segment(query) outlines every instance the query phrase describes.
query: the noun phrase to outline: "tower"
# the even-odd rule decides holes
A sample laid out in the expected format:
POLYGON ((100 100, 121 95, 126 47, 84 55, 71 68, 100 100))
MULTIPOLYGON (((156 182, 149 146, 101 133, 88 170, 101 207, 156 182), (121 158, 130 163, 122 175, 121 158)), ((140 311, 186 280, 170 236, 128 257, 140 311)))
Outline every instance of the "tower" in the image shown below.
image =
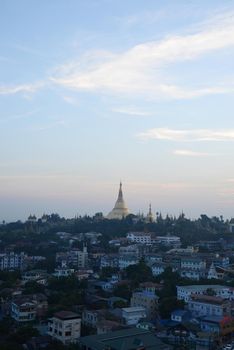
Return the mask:
POLYGON ((128 209, 124 201, 123 196, 122 186, 122 182, 120 182, 118 197, 114 207, 110 213, 108 214, 106 218, 109 219, 116 219, 120 220, 128 215, 129 213, 128 209))
POLYGON ((151 203, 150 205, 149 203, 149 211, 146 217, 146 222, 151 223, 154 221, 154 217, 152 213, 151 203))

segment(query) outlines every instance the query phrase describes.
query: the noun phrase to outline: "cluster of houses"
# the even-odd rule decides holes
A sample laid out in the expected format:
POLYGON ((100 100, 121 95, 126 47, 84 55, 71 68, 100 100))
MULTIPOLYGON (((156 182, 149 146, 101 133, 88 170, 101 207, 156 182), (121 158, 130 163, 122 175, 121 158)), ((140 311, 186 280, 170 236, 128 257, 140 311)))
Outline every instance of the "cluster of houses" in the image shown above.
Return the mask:
POLYGON ((11 297, 5 303, 2 297, 2 313, 11 316, 18 324, 45 320, 48 310, 48 295, 41 293, 35 293, 28 295, 22 295, 22 287, 28 282, 33 281, 46 288, 48 280, 51 276, 58 278, 72 276, 76 276, 79 281, 87 280, 87 289, 85 293, 85 303, 75 312, 67 310, 60 310, 47 320, 46 334, 51 338, 61 341, 65 345, 72 343, 80 343, 84 349, 96 350, 105 348, 110 335, 114 332, 119 342, 128 339, 129 343, 139 340, 139 349, 171 349, 170 344, 176 341, 188 341, 206 349, 214 347, 220 342, 231 336, 234 331, 234 288, 224 285, 228 274, 232 273, 231 261, 232 251, 227 249, 224 254, 219 252, 222 242, 212 241, 204 241, 193 247, 181 248, 180 238, 176 236, 158 236, 153 233, 137 232, 130 232, 124 237, 114 239, 108 243, 110 247, 116 247, 108 252, 98 245, 101 234, 93 232, 74 236, 65 232, 58 232, 57 236, 66 243, 66 248, 57 251, 55 259, 56 265, 54 271, 50 274, 43 270, 33 269, 33 264, 46 258, 37 256, 29 256, 25 253, 5 252, 0 255, 0 270, 21 270, 21 279, 17 289, 11 290, 11 297), (142 258, 151 269, 153 276, 157 277, 169 267, 187 281, 186 285, 177 285, 177 299, 184 302, 184 308, 173 311, 169 320, 161 320, 159 309, 159 293, 163 287, 163 283, 157 283, 150 281, 140 284, 138 288, 132 290, 130 299, 115 296, 114 292, 117 287, 127 288, 130 282, 124 279, 124 270, 129 266, 137 264, 142 258), (114 267, 116 272, 110 278, 100 279, 101 271, 107 267, 114 267), (84 242, 82 249, 72 247, 74 240, 89 242, 89 250, 84 242), (89 330, 96 335, 81 337, 82 326, 89 330), (211 280, 210 284, 200 284, 202 279, 211 280), (148 342, 156 347, 147 347, 148 342), (204 252, 198 251, 201 246, 204 252), (162 253, 161 246, 165 247, 162 253))

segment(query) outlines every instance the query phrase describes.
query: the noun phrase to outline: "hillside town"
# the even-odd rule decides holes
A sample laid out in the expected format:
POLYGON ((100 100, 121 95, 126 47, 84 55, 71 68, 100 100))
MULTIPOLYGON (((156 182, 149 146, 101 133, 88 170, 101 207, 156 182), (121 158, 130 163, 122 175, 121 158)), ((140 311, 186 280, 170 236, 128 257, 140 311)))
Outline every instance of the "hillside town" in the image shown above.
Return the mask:
POLYGON ((129 213, 123 199, 122 184, 120 184, 119 194, 113 210, 106 218, 100 212, 92 216, 78 216, 72 219, 61 218, 58 214, 44 214, 39 218, 30 214, 26 222, 2 223, 0 227, 0 294, 1 298, 0 329, 0 348, 5 350, 16 349, 34 350, 45 349, 113 350, 194 349, 232 349, 234 330, 234 221, 203 215, 197 220, 186 219, 184 212, 178 217, 163 216, 159 213, 154 214, 150 205, 148 215, 134 215, 129 213))

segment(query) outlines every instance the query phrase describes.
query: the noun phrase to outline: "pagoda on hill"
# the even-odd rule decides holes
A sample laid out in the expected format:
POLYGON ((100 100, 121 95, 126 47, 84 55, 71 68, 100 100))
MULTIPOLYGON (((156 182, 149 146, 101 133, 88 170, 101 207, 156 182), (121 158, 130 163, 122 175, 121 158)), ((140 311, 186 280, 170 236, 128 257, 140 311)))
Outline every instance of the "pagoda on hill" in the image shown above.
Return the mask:
POLYGON ((126 205, 123 198, 122 185, 121 181, 120 183, 118 197, 114 207, 110 213, 108 214, 106 218, 109 219, 115 219, 120 220, 126 217, 129 213, 128 207, 126 205))

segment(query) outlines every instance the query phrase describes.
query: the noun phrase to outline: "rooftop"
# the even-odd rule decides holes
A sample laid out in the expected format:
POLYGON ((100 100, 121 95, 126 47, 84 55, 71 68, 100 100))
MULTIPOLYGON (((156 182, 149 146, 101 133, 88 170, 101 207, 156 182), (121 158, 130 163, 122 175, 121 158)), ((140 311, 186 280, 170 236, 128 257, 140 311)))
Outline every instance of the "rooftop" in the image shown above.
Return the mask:
POLYGON ((80 338, 80 343, 84 345, 92 350, 103 350, 108 348, 108 347, 114 350, 133 350, 137 349, 141 347, 147 350, 164 350, 171 349, 171 347, 162 343, 159 339, 150 332, 137 328, 133 328, 129 329, 123 330, 118 331, 110 332, 106 334, 98 335, 94 335, 80 338))
POLYGON ((79 318, 79 315, 73 312, 69 311, 60 311, 56 313, 55 312, 54 317, 58 318, 62 320, 67 320, 72 319, 79 318))

